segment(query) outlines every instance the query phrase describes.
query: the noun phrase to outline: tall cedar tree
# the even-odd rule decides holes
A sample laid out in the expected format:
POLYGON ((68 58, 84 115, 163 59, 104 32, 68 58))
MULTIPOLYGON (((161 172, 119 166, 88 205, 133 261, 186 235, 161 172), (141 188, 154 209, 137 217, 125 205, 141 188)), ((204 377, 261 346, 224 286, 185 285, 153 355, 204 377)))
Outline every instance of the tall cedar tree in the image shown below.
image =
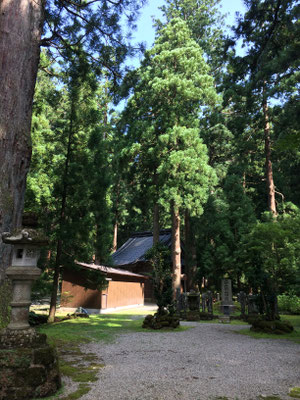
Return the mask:
POLYGON ((126 134, 133 141, 130 150, 134 156, 133 162, 138 171, 142 171, 148 180, 148 190, 152 197, 153 204, 158 203, 171 212, 173 245, 172 255, 173 265, 173 287, 174 293, 180 289, 181 273, 180 218, 180 211, 188 210, 194 215, 202 213, 202 207, 207 198, 209 189, 215 181, 215 174, 208 164, 207 148, 199 137, 199 119, 205 107, 215 105, 218 99, 208 67, 204 60, 202 50, 193 39, 185 22, 179 18, 174 18, 168 25, 159 31, 153 48, 145 54, 145 59, 137 73, 139 79, 124 115, 127 117, 126 134), (130 115, 135 118, 129 119, 130 115))
POLYGON ((247 12, 239 19, 237 28, 235 30, 237 38, 242 38, 246 53, 245 57, 236 57, 233 64, 235 71, 233 79, 246 80, 245 90, 244 94, 248 96, 248 112, 250 106, 260 105, 259 109, 261 124, 264 133, 265 173, 267 186, 268 206, 269 211, 275 216, 277 215, 277 208, 275 196, 276 191, 273 174, 272 157, 271 119, 270 100, 275 98, 284 104, 297 92, 299 57, 298 59, 299 44, 297 38, 299 34, 299 25, 297 21, 299 14, 298 2, 294 0, 264 0, 246 1, 247 12))
MULTIPOLYGON (((165 5, 161 7, 166 23, 170 22, 173 18, 179 17, 185 21, 191 32, 192 37, 202 49, 206 60, 210 68, 211 73, 215 80, 217 91, 219 86, 223 79, 225 58, 223 57, 224 37, 223 31, 224 23, 224 17, 220 11, 220 0, 167 0, 165 5)), ((223 178, 228 166, 228 161, 231 157, 231 151, 230 139, 232 135, 226 127, 225 115, 221 113, 222 107, 217 108, 206 110, 205 120, 202 120, 200 126, 200 136, 208 147, 209 157, 209 165, 216 168, 217 176, 223 178), (218 147, 218 156, 216 153, 216 147, 218 147), (219 161, 217 166, 215 161, 219 161)), ((185 263, 185 269, 187 276, 187 290, 195 289, 194 285, 196 281, 196 271, 198 263, 196 253, 196 241, 195 237, 198 221, 196 217, 191 217, 190 213, 186 210, 184 220, 185 263)), ((162 27, 164 24, 160 21, 156 21, 157 27, 162 27)))

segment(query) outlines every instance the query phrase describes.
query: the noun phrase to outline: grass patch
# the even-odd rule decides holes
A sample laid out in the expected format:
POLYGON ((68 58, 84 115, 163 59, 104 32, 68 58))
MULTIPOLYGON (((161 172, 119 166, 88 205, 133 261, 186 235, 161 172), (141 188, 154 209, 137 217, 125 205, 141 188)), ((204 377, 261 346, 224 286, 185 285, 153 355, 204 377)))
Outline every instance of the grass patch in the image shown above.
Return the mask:
POLYGON ((130 309, 118 310, 117 315, 124 315, 133 316, 131 315, 145 316, 150 314, 153 315, 157 311, 157 307, 153 306, 153 310, 148 310, 148 311, 141 307, 142 308, 134 308, 130 309))
POLYGON ((289 396, 293 398, 299 398, 300 400, 300 387, 295 387, 291 389, 289 393, 289 396))
MULTIPOLYGON (((61 345, 72 342, 77 344, 86 343, 90 341, 102 341, 109 342, 113 340, 117 334, 131 332, 155 332, 152 330, 143 329, 142 326, 143 318, 135 319, 126 314, 102 314, 100 315, 91 315, 89 319, 81 318, 64 321, 57 323, 44 325, 39 328, 39 332, 48 334, 47 335, 49 342, 57 345, 61 345)), ((190 328, 182 326, 174 330, 168 330, 174 332, 181 332, 190 328)))
POLYGON ((246 335, 251 337, 255 339, 287 339, 293 341, 297 343, 300 343, 300 316, 298 315, 281 315, 281 319, 289 321, 294 327, 294 331, 290 333, 281 335, 263 333, 253 332, 249 330, 251 329, 245 329, 237 331, 236 332, 236 333, 246 335))

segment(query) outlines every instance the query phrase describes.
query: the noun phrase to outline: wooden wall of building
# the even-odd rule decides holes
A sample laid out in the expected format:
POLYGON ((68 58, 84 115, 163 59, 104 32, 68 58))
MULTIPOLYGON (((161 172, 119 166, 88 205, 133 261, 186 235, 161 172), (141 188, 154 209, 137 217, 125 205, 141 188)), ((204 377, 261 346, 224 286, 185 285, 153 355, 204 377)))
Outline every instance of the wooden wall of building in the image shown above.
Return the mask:
MULTIPOLYGON (((109 285, 106 291, 107 297, 107 308, 112 308, 125 306, 137 304, 144 304, 144 282, 137 282, 115 281, 113 280, 109 282, 109 285)), ((106 306, 103 304, 102 309, 106 306)), ((102 299, 104 304, 104 298, 102 299)), ((103 295, 105 292, 103 290, 103 295)))
POLYGON ((77 271, 71 271, 65 270, 63 276, 62 286, 61 293, 61 306, 66 307, 75 308, 80 307, 94 309, 101 309, 101 292, 94 288, 85 288, 86 283, 83 274, 77 271))
POLYGON ((62 288, 61 292, 62 294, 61 306, 72 308, 82 307, 90 309, 101 309, 121 307, 139 304, 144 304, 144 279, 133 278, 126 276, 115 276, 111 275, 108 287, 107 289, 101 292, 94 288, 85 288, 86 282, 84 276, 84 271, 69 271, 65 270, 63 275, 62 288))

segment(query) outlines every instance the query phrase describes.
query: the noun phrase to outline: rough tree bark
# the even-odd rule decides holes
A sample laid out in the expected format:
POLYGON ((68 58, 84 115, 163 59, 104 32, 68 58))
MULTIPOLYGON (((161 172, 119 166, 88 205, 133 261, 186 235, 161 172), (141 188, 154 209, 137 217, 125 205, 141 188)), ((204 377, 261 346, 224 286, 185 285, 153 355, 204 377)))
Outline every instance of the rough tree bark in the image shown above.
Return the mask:
POLYGON ((153 245, 155 245, 159 243, 160 226, 159 219, 159 206, 157 202, 159 196, 158 177, 156 172, 155 171, 153 178, 153 183, 155 187, 155 196, 153 210, 153 245))
POLYGON ((179 209, 174 206, 172 208, 172 253, 173 275, 173 294, 176 299, 176 293, 181 290, 181 254, 180 231, 180 216, 179 209))
POLYGON ((196 290, 196 282, 197 264, 196 249, 195 242, 192 231, 191 224, 190 216, 188 210, 186 210, 185 215, 185 265, 187 280, 187 291, 196 290))
POLYGON ((153 212, 153 245, 155 245, 159 243, 160 226, 159 223, 159 206, 156 202, 154 205, 153 212))
POLYGON ((120 189, 120 183, 118 183, 116 189, 116 196, 115 211, 115 215, 113 233, 113 237, 112 252, 114 253, 117 249, 118 232, 119 222, 119 214, 118 209, 119 205, 120 189))
POLYGON ((264 83, 263 94, 263 103, 264 125, 264 131, 265 147, 266 169, 266 176, 268 200, 268 206, 269 210, 275 218, 277 216, 277 212, 275 196, 275 188, 273 176, 271 157, 271 147, 270 130, 269 115, 267 99, 265 92, 265 85, 264 83))
MULTIPOLYGON (((31 156, 31 142, 30 137, 33 97, 38 67, 40 52, 40 43, 44 13, 44 0, 1 0, 0 5, 0 174, 1 178, 0 185, 0 218, 2 222, 1 231, 13 231, 21 226, 27 173, 29 168, 31 156)), ((10 247, 0 242, 0 279, 4 279, 4 272, 10 262, 10 247)))
POLYGON ((114 225, 113 236, 113 242, 112 251, 113 253, 116 252, 117 248, 117 244, 118 230, 118 226, 117 217, 116 215, 116 220, 114 221, 116 221, 114 225))

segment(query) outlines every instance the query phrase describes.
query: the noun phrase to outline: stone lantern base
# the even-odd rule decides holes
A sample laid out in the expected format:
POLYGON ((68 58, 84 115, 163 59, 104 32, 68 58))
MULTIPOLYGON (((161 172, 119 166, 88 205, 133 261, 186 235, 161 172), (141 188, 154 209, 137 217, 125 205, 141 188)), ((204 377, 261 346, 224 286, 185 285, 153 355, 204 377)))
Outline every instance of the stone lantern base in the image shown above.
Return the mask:
POLYGON ((46 342, 46 335, 37 333, 33 328, 23 330, 15 330, 7 329, 0 332, 0 400, 27 400, 52 395, 60 388, 61 384, 56 350, 46 342))

